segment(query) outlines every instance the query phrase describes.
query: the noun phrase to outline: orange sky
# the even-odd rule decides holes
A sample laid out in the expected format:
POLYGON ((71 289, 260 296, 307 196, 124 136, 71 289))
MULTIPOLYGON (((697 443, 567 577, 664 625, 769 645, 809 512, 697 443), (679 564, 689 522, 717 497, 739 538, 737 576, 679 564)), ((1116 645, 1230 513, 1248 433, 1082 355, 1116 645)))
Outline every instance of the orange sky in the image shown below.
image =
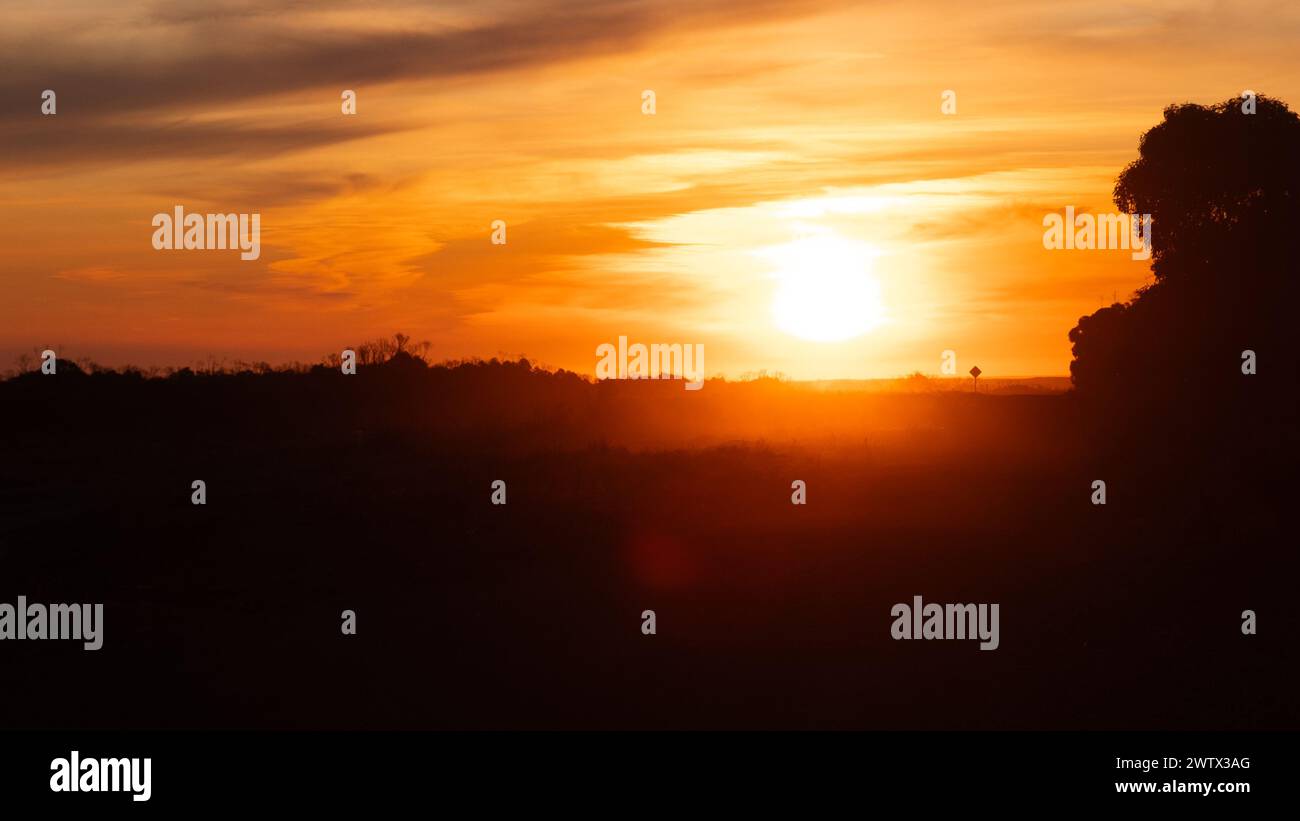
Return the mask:
POLYGON ((798 378, 873 377, 937 371, 945 348, 992 376, 1066 374, 1069 330, 1080 316, 1146 282, 1148 267, 1125 252, 1044 251, 1042 216, 1065 207, 1111 211, 1111 185, 1167 103, 1221 101, 1247 89, 1299 102, 1300 7, 1288 2, 716 2, 247 2, 182 3, 74 1, 5 4, 0 81, 0 371, 21 353, 48 346, 110 364, 188 364, 200 359, 307 360, 395 330, 432 342, 435 359, 524 353, 544 364, 594 373, 596 347, 623 334, 635 342, 704 343, 708 375, 777 370, 798 378), (154 251, 151 218, 178 205, 192 211, 261 213, 261 258, 243 262, 236 251, 154 251), (841 269, 871 293, 810 294, 809 283, 841 269), (847 319, 864 318, 865 332, 842 341, 811 341, 847 319), (40 115, 42 89, 57 91, 57 115, 40 115), (340 113, 341 90, 357 91, 357 115, 340 113), (506 246, 489 242, 494 219, 508 223, 506 246), (943 90, 957 92, 957 115, 940 113, 943 90), (642 114, 642 90, 656 92, 656 114, 642 114))

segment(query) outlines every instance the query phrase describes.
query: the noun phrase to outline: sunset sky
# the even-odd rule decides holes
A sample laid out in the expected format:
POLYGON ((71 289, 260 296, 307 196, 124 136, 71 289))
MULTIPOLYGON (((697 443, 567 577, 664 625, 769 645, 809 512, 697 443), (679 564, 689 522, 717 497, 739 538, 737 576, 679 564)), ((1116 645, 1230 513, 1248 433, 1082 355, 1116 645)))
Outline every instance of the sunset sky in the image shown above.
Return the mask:
POLYGON ((1148 266, 1123 251, 1045 251, 1042 216, 1068 207, 1112 212, 1112 183, 1170 102, 1216 103, 1249 89, 1300 104, 1300 6, 1293 2, 846 2, 675 0, 664 2, 340 2, 227 0, 198 3, 4 0, 0 10, 0 372, 22 353, 49 346, 108 364, 189 364, 207 358, 304 362, 396 330, 431 342, 434 359, 523 353, 543 364, 593 374, 597 345, 617 341, 704 343, 706 373, 734 377, 763 368, 801 378, 862 378, 937 371, 945 348, 990 376, 1066 374, 1070 357, 1067 333, 1079 317, 1147 282, 1148 266), (231 251, 154 251, 151 217, 179 205, 190 211, 261 213, 261 258, 247 262, 231 251), (57 115, 41 115, 41 90, 57 92, 57 115), (340 112, 342 90, 357 91, 357 115, 340 112), (490 243, 492 221, 507 222, 507 245, 490 243), (940 113, 943 90, 957 93, 957 114, 940 113), (642 114, 642 90, 655 91, 656 114, 642 114))

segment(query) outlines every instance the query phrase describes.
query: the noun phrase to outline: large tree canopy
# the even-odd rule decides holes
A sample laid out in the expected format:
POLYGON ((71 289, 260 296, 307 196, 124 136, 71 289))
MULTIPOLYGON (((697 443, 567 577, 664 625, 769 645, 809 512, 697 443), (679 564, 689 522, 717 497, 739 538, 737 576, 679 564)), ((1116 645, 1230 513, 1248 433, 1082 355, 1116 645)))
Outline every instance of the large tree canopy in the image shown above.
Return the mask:
POLYGON ((1210 107, 1188 104, 1167 107, 1163 121, 1141 137, 1139 158, 1120 174, 1113 194, 1116 205, 1124 212, 1153 215, 1152 263, 1155 280, 1128 300, 1083 317, 1070 333, 1074 355, 1070 370, 1078 393, 1123 413, 1165 418, 1195 408, 1199 419, 1214 420, 1214 410, 1248 394, 1266 413, 1294 415, 1297 376, 1294 328, 1298 321, 1295 238, 1300 234, 1300 118, 1282 102, 1259 96, 1253 113, 1246 113, 1239 98, 1210 107), (1259 368, 1255 376, 1242 375, 1242 354, 1254 350, 1259 368))

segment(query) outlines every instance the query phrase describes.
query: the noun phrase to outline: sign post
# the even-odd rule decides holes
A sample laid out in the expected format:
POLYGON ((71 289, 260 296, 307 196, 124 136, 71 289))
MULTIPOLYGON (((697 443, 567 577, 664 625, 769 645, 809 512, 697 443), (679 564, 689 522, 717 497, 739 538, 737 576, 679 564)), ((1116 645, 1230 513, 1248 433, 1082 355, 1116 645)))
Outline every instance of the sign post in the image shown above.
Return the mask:
POLYGON ((974 379, 974 392, 978 393, 978 378, 982 373, 981 369, 977 366, 973 366, 970 371, 970 373, 974 379))

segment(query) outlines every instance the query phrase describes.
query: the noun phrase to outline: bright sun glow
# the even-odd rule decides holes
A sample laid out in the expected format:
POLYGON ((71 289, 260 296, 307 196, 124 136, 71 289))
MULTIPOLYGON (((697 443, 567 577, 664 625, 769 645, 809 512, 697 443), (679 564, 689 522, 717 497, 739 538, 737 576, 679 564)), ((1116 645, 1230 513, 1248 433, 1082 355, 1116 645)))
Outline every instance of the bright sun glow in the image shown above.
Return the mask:
POLYGON ((879 283, 871 273, 874 249, 868 244, 827 233, 801 239, 766 250, 761 254, 774 262, 777 285, 771 308, 775 324, 784 332, 802 339, 820 342, 837 342, 860 336, 884 322, 884 307, 881 300, 879 283))

